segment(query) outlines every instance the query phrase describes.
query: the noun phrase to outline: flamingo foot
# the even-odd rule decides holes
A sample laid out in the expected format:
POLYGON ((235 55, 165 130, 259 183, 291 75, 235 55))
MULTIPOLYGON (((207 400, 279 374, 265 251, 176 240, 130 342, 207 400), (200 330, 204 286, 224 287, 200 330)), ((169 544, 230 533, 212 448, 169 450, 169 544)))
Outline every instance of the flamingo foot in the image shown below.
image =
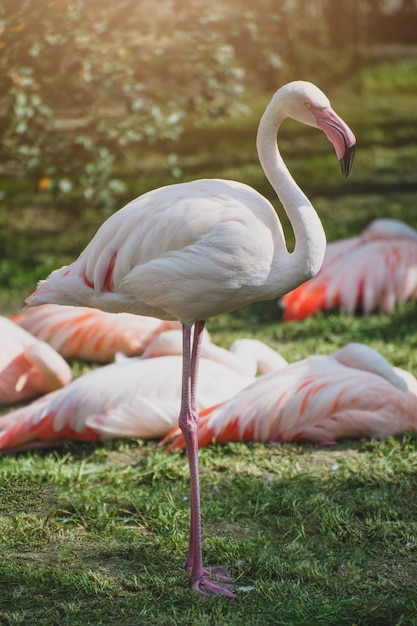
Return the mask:
POLYGON ((230 578, 227 573, 227 566, 219 566, 213 568, 205 569, 202 575, 196 578, 192 579, 192 589, 204 595, 211 596, 215 596, 224 595, 228 597, 235 598, 234 585, 230 582, 230 578))
POLYGON ((235 598, 234 587, 228 572, 228 566, 216 566, 208 568, 203 568, 202 574, 197 576, 192 576, 192 568, 186 565, 185 569, 191 573, 192 579, 192 588, 196 591, 204 595, 212 596, 223 595, 230 597, 235 598))

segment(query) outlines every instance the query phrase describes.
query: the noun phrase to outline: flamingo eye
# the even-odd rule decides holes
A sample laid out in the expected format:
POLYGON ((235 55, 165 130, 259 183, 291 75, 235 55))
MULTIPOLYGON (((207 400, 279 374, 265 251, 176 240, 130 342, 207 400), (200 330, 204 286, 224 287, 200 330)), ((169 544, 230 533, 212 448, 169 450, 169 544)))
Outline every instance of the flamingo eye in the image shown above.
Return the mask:
POLYGON ((312 107, 312 106, 311 102, 307 101, 305 102, 305 106, 307 109, 311 109, 312 107))

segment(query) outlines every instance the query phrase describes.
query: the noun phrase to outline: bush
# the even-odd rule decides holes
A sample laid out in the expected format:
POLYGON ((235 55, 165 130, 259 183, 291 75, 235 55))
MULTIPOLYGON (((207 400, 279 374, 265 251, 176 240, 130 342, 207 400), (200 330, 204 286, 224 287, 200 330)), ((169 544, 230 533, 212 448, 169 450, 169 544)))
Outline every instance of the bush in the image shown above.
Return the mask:
POLYGON ((0 107, 0 126, 3 137, 2 158, 32 181, 35 188, 63 196, 82 193, 85 203, 111 207, 117 195, 124 192, 124 182, 114 174, 133 156, 136 170, 140 169, 140 148, 158 142, 167 155, 167 165, 176 176, 179 172, 175 156, 175 143, 186 127, 203 123, 210 118, 229 114, 239 108, 239 95, 247 84, 272 88, 298 71, 313 78, 321 71, 332 71, 333 59, 327 52, 334 26, 331 19, 326 21, 328 0, 306 3, 301 0, 289 0, 284 3, 260 0, 255 8, 250 0, 233 0, 229 3, 174 0, 120 0, 116 3, 106 0, 48 0, 5 0, 0 8, 0 89, 3 96, 0 107))
POLYGON ((3 156, 14 162, 40 188, 67 195, 76 186, 90 203, 107 204, 124 188, 123 182, 113 177, 115 165, 124 160, 130 149, 145 143, 162 142, 168 155, 190 116, 194 123, 228 112, 241 85, 242 74, 236 66, 231 46, 225 44, 212 28, 205 2, 193 2, 191 7, 170 6, 164 3, 122 1, 115 4, 106 0, 84 0, 69 2, 28 0, 19 4, 8 2, 3 8, 3 21, 0 87, 3 94, 1 125, 4 139, 3 156))

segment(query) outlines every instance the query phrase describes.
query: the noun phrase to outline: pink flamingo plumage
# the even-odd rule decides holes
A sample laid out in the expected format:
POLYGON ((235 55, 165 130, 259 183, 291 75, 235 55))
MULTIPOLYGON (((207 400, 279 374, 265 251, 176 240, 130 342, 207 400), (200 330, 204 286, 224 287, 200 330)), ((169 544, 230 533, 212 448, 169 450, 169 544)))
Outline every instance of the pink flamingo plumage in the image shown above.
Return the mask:
POLYGON ((27 301, 29 305, 49 303, 90 306, 112 312, 128 312, 181 322, 183 327, 183 377, 179 423, 185 437, 190 470, 191 504, 190 540, 186 568, 191 574, 192 588, 204 594, 235 596, 226 569, 216 568, 213 581, 209 568, 203 568, 198 463, 196 389, 201 335, 208 318, 237 309, 255 301, 278 298, 316 273, 321 266, 325 248, 325 236, 320 220, 311 203, 292 178, 278 150, 277 133, 281 122, 288 117, 322 130, 333 144, 344 175, 350 173, 355 142, 354 134, 332 109, 328 99, 315 85, 302 81, 296 81, 283 86, 276 92, 261 118, 257 135, 258 156, 265 173, 282 203, 294 230, 296 244, 291 254, 287 250, 282 227, 271 203, 248 185, 228 180, 199 180, 160 188, 147 193, 130 203, 107 220, 75 262, 53 273, 27 301))
POLYGON ((417 231, 399 220, 385 218, 375 220, 358 236, 331 242, 327 246, 323 264, 317 275, 284 296, 280 301, 284 321, 297 321, 313 315, 322 310, 327 311, 337 308, 349 316, 359 310, 365 315, 378 311, 391 314, 397 304, 417 299, 417 231))
MULTIPOLYGON (((176 425, 180 406, 181 388, 181 356, 172 355, 145 359, 138 357, 119 359, 115 362, 90 371, 74 380, 64 388, 46 395, 26 406, 15 410, 0 417, 0 454, 57 445, 64 439, 83 441, 94 441, 112 438, 157 438, 165 435, 176 425)), ((196 399, 197 409, 201 410, 229 398, 256 379, 251 376, 246 376, 223 364, 206 358, 201 358, 199 391, 196 399)))
MULTIPOLYGON (((140 358, 133 359, 118 357, 116 363, 90 371, 55 393, 51 393, 24 407, 0 416, 0 454, 54 446, 64 439, 83 441, 94 441, 111 438, 155 438, 165 436, 176 425, 179 410, 181 390, 181 365, 182 343, 175 329, 157 335, 140 358)), ((270 371, 286 364, 283 358, 260 341, 245 339, 235 341, 230 351, 220 348, 206 339, 202 343, 199 389, 196 400, 199 411, 224 401, 254 381, 257 371, 270 371)))
POLYGON ((166 330, 181 327, 178 322, 164 321, 151 317, 122 313, 116 314, 103 311, 94 308, 47 304, 34 308, 27 308, 11 318, 17 324, 38 338, 48 343, 65 358, 72 358, 103 363, 112 361, 117 353, 121 353, 130 356, 140 355, 156 335, 166 330))
POLYGON ((69 383, 72 377, 71 369, 64 359, 51 347, 46 343, 37 339, 7 318, 0 316, 0 404, 10 404, 30 399, 59 388, 69 383))
MULTIPOLYGON (((417 381, 413 375, 398 368, 393 368, 378 352, 363 344, 351 343, 333 354, 325 356, 315 355, 291 364, 286 368, 263 375, 235 396, 218 406, 202 412, 198 432, 199 447, 203 447, 213 442, 222 443, 234 441, 283 442, 311 441, 330 444, 341 438, 369 437, 382 438, 417 429, 417 381)), ((184 447, 184 438, 177 428, 166 436, 165 441, 173 439, 171 449, 184 447)))

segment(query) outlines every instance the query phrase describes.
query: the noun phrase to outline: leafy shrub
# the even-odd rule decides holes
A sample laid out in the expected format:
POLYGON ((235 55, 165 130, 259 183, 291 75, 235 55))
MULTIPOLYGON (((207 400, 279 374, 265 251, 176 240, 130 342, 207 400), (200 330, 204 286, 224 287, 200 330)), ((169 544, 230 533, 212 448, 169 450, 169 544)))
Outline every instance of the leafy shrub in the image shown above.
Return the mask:
MULTIPOLYGON (((320 71, 328 71, 335 61, 326 53, 333 30, 331 19, 326 21, 329 0, 307 3, 302 0, 288 0, 284 2, 240 0, 206 2, 202 0, 120 0, 116 3, 109 0, 4 0, 0 8, 0 89, 3 96, 0 102, 0 129, 4 138, 0 156, 33 182, 34 187, 63 197, 82 192, 85 203, 111 207, 117 195, 124 191, 122 170, 129 158, 138 171, 144 147, 158 142, 167 155, 167 165, 175 176, 179 171, 174 152, 175 142, 185 129, 214 117, 230 114, 239 107, 239 95, 247 84, 273 87, 296 72, 303 72, 313 78, 320 71)), ((338 7, 350 5, 339 0, 338 7)))
POLYGON ((107 203, 124 188, 123 182, 113 177, 115 165, 123 161, 131 149, 145 143, 163 142, 169 154, 170 147, 183 131, 189 115, 194 123, 228 111, 241 84, 242 73, 237 69, 231 46, 224 43, 212 28, 205 2, 194 2, 189 6, 122 0, 116 4, 107 0, 82 0, 69 2, 28 0, 18 3, 9 1, 2 9, 3 16, 1 40, 0 88, 5 97, 2 103, 0 122, 4 140, 3 157, 13 160, 41 188, 67 195, 76 186, 90 203, 107 203))

